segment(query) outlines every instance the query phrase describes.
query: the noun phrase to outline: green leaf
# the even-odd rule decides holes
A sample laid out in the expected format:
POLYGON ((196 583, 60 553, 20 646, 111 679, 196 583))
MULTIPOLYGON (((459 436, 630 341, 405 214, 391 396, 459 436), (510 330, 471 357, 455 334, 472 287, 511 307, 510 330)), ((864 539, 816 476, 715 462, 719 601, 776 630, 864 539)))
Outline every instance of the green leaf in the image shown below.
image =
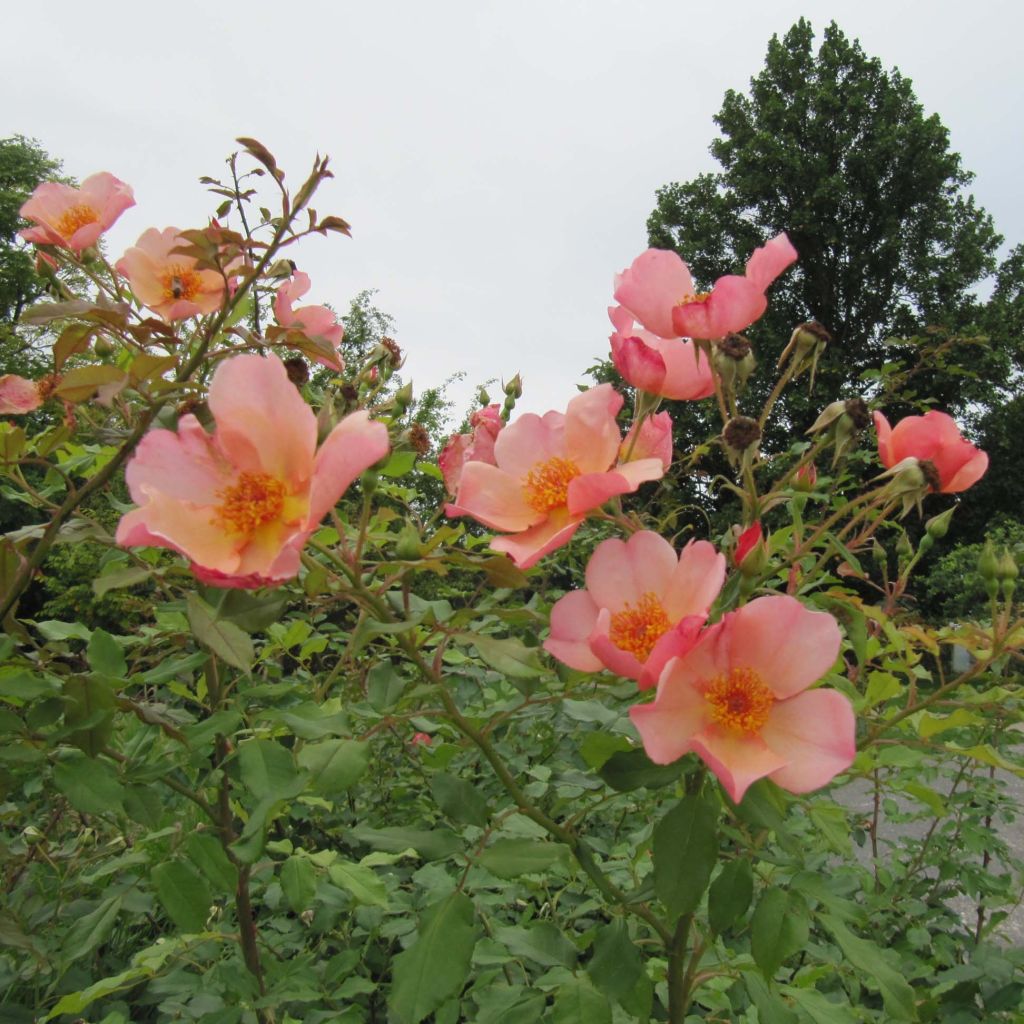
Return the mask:
POLYGON ((295 780, 296 772, 292 752, 275 741, 266 739, 254 739, 241 744, 238 749, 238 759, 242 780, 249 792, 259 800, 275 797, 278 793, 290 792, 295 780))
POLYGON ((792 985, 782 987, 782 992, 792 1000, 797 1007, 810 1017, 814 1024, 859 1024, 859 1019, 848 1005, 835 1002, 816 990, 800 988, 792 985))
POLYGON ((750 861, 741 858, 726 863, 722 870, 710 887, 708 910, 709 923, 716 933, 721 933, 734 924, 745 912, 749 906, 753 895, 753 876, 750 861))
POLYGON ((184 932, 198 932, 203 930, 210 911, 212 899, 207 882, 193 869, 182 861, 171 861, 157 865, 152 872, 152 878, 159 899, 165 911, 178 928, 184 932))
POLYGON ((366 771, 369 763, 369 747, 367 743, 349 739, 331 739, 304 745, 298 755, 299 766, 311 773, 313 791, 329 798, 335 798, 356 783, 366 771))
POLYGON ((392 454, 388 460, 379 470, 380 475, 391 478, 402 477, 411 471, 416 462, 416 452, 397 451, 392 454))
POLYGON ((761 977, 753 972, 743 972, 743 979, 749 996, 756 1007, 760 1024, 798 1024, 799 1019, 796 1013, 788 1007, 777 992, 773 992, 761 977))
POLYGON ((112 813, 122 810, 125 789, 114 770, 104 762, 91 759, 80 754, 76 757, 61 761, 54 769, 54 781, 58 789, 64 794, 75 809, 88 814, 112 813))
POLYGON ((808 939, 809 927, 806 905, 798 894, 786 892, 780 888, 773 887, 764 891, 755 910, 751 924, 751 950, 754 960, 767 978, 771 978, 786 959, 803 948, 808 939))
POLYGON ((443 859, 462 849, 462 841, 452 831, 445 829, 423 830, 394 827, 376 829, 364 826, 356 826, 348 831, 351 837, 374 848, 393 853, 400 853, 408 849, 413 849, 427 860, 438 860, 443 859))
POLYGON ((92 581, 92 592, 98 599, 113 590, 126 589, 148 580, 152 577, 154 570, 136 566, 132 566, 101 575, 92 581))
POLYGON ((717 858, 716 813, 705 799, 695 796, 685 796, 654 826, 653 849, 655 889, 660 900, 674 917, 695 910, 708 884, 717 858))
POLYGON ((444 814, 457 823, 486 827, 490 814, 490 810, 486 800, 472 783, 447 773, 441 772, 431 777, 430 786, 434 799, 444 814))
POLYGON ((600 777, 616 791, 625 792, 641 788, 659 788, 673 783, 682 775, 684 768, 682 760, 666 765, 658 765, 652 762, 641 747, 626 751, 614 752, 606 759, 598 770, 600 777))
POLYGON ((208 833, 191 832, 185 842, 185 850, 191 860, 214 886, 217 895, 234 895, 238 880, 238 869, 228 858, 220 841, 214 836, 208 833))
POLYGON ((643 960, 636 946, 630 938, 628 926, 623 918, 616 918, 612 923, 599 929, 593 944, 593 955, 587 966, 587 971, 592 981, 605 996, 617 1003, 630 996, 644 971, 643 960))
POLYGON ((281 590, 269 590, 258 596, 250 592, 238 589, 226 589, 219 592, 216 608, 216 615, 220 621, 229 621, 247 633, 257 632, 265 629, 273 623, 280 622, 289 601, 289 593, 281 590))
POLYGON ((821 915, 820 921, 832 934, 847 960, 857 970, 862 981, 870 988, 877 988, 881 994, 888 1019, 896 1021, 914 1021, 918 1019, 913 990, 899 969, 891 962, 892 954, 875 943, 855 936, 839 919, 829 915, 821 915))
POLYGON ((470 962, 476 939, 473 903, 464 893, 455 892, 426 910, 419 924, 419 936, 414 946, 397 955, 393 962, 393 982, 388 1005, 400 1024, 418 1024, 461 988, 469 975, 470 962))
POLYGON ((478 859, 478 863, 499 878, 510 879, 526 874, 543 873, 556 863, 564 863, 567 858, 568 848, 562 844, 548 842, 541 840, 509 838, 497 840, 481 853, 478 859))
POLYGON ((113 718, 116 705, 116 697, 111 684, 99 675, 93 674, 87 676, 73 676, 64 681, 65 714, 65 721, 72 730, 68 736, 69 741, 93 757, 97 756, 109 741, 113 728, 113 718))
POLYGON ((252 640, 244 631, 232 622, 218 620, 215 610, 193 592, 187 596, 186 605, 189 623, 197 640, 226 663, 245 672, 250 671, 255 655, 252 640))
POLYGON ((127 673, 127 665, 123 651, 115 639, 107 632, 99 628, 94 630, 87 647, 87 658, 92 669, 96 672, 115 678, 124 678, 127 673))
POLYGON ((484 635, 467 634, 463 636, 471 642, 485 663, 502 674, 515 679, 532 679, 541 676, 544 671, 536 648, 528 648, 520 640, 513 638, 496 638, 484 635))
POLYGON ((527 958, 546 967, 562 966, 571 969, 575 964, 577 957, 576 947, 562 932, 557 926, 548 921, 533 921, 529 925, 499 927, 494 929, 494 938, 508 948, 515 956, 527 958))
POLYGON ((594 770, 599 770, 615 753, 633 751, 633 744, 625 737, 596 730, 586 733, 579 745, 579 753, 587 765, 594 770))
POLYGON ((386 906, 388 902, 387 890, 383 879, 368 866, 341 861, 329 866, 328 872, 332 882, 348 891, 358 903, 366 905, 386 906))
POLYGON ((300 913, 308 908, 314 897, 316 889, 316 871, 312 863, 306 857, 292 856, 281 865, 279 872, 280 883, 287 902, 293 912, 300 913))
POLYGON ((140 980, 149 977, 151 973, 147 968, 136 967, 99 981, 79 991, 63 996, 47 1016, 43 1019, 44 1023, 67 1014, 79 1014, 90 1006, 93 1002, 131 986, 140 980))
POLYGON ((75 921, 65 935, 62 945, 61 960, 67 965, 89 954, 106 939, 113 927, 121 907, 121 896, 115 896, 105 900, 91 912, 75 921))
POLYGON ((549 1018, 552 1024, 611 1024, 612 1019, 611 1007, 605 996, 598 992, 587 976, 583 975, 574 978, 558 989, 549 1018))
POLYGON ((389 662, 380 662, 372 667, 367 674, 366 686, 368 699, 372 707, 379 712, 383 712, 394 705, 398 700, 406 684, 405 678, 400 675, 389 662))

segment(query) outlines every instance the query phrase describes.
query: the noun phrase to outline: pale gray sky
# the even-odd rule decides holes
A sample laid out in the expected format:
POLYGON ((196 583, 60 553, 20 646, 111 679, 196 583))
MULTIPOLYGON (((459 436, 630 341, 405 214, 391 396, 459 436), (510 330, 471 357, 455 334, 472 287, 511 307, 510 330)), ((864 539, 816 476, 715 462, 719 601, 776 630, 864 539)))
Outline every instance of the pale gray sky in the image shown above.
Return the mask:
POLYGON ((1024 240, 1021 38, 1024 34, 1023 6, 1009 0, 963 2, 907 0, 742 0, 718 6, 686 0, 560 0, 340 2, 178 0, 172 3, 50 1, 12 6, 3 15, 9 41, 0 70, 0 137, 17 132, 35 137, 78 178, 106 169, 133 185, 138 202, 109 234, 114 257, 150 226, 199 226, 213 205, 196 178, 220 173, 235 136, 253 135, 269 146, 295 183, 318 151, 331 155, 336 178, 324 188, 317 209, 342 215, 353 225, 353 238, 310 239, 293 254, 313 279, 309 302, 329 301, 341 310, 361 288, 379 288, 378 305, 397 319, 399 341, 408 354, 406 375, 423 387, 464 369, 468 384, 453 393, 465 405, 474 382, 522 371, 527 390, 520 409, 564 408, 585 368, 606 352, 612 276, 645 248, 645 223, 659 186, 715 167, 707 151, 725 89, 743 89, 762 66, 768 40, 805 14, 819 32, 832 18, 871 55, 910 78, 927 113, 939 112, 965 165, 978 174, 972 190, 1011 245, 1024 240))

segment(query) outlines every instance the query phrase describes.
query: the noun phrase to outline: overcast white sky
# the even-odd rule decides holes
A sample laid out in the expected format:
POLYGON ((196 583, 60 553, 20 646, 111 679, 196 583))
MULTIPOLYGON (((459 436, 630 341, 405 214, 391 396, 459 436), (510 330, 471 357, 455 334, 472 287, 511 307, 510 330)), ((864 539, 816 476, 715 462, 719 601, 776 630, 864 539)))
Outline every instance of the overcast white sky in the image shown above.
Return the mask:
POLYGON ((452 393, 465 406, 473 383, 522 371, 527 390, 519 409, 563 408, 586 367, 606 352, 611 278, 646 247, 645 223, 658 187, 715 167, 707 151, 725 89, 744 89, 763 64, 768 40, 805 14, 819 32, 832 18, 871 55, 910 78, 927 113, 939 112, 966 167, 978 174, 972 190, 1011 245, 1024 240, 1024 135, 1023 4, 1006 0, 963 2, 907 0, 743 0, 721 5, 680 0, 562 0, 340 2, 179 0, 173 3, 53 1, 12 5, 3 14, 8 39, 0 72, 0 135, 32 135, 76 177, 107 169, 134 186, 137 202, 109 235, 115 257, 149 226, 200 226, 213 206, 197 177, 221 172, 236 135, 252 135, 270 147, 295 183, 318 151, 331 155, 336 178, 325 187, 316 207, 346 217, 354 238, 311 239, 291 253, 314 280, 309 301, 329 301, 341 311, 361 288, 378 288, 377 305, 397 318, 397 339, 408 354, 406 375, 423 387, 462 369, 468 383, 452 393))

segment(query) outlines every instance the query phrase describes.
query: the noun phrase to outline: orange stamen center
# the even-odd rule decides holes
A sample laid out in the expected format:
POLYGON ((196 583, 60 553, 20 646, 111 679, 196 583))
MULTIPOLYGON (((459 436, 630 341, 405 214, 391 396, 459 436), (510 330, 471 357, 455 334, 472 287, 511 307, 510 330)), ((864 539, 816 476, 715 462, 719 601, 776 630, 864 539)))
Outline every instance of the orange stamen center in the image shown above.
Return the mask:
POLYGON ((99 213, 87 204, 78 204, 66 210, 56 222, 55 229, 64 239, 70 239, 79 228, 96 222, 99 220, 99 213))
POLYGON ((173 264, 161 276, 161 283, 163 291, 164 300, 170 302, 179 300, 190 301, 201 289, 201 280, 199 275, 194 269, 178 264, 173 264))
POLYGON ((538 513, 547 513, 555 509, 566 505, 569 483, 581 474, 579 468, 570 460, 556 456, 535 465, 527 475, 524 486, 526 503, 538 513))
POLYGON ((766 722, 775 700, 774 695, 755 670, 747 668, 734 668, 727 676, 721 675, 712 680, 704 695, 710 704, 713 721, 734 732, 751 734, 758 732, 766 722))
POLYGON ((235 484, 220 491, 217 496, 222 499, 222 503, 217 509, 217 520, 235 533, 250 534, 268 522, 281 518, 286 493, 284 483, 265 473, 242 472, 235 484))
POLYGON ((698 293, 692 293, 684 296, 675 304, 680 307, 695 303, 702 303, 707 301, 711 296, 712 292, 702 292, 698 293))
POLYGON ((609 638, 616 647, 634 655, 641 662, 645 662, 659 639, 669 630, 671 624, 665 611, 654 592, 646 592, 635 605, 627 602, 621 610, 612 615, 609 630, 609 638))

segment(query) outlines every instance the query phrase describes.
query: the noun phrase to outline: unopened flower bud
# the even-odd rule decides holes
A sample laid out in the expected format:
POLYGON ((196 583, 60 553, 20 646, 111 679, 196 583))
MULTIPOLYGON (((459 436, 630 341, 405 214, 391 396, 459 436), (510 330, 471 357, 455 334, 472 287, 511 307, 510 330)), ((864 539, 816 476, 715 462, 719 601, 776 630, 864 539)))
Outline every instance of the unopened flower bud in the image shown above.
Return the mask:
POLYGON ((803 492, 809 492, 813 490, 817 483, 817 473, 815 465, 812 462, 801 466, 794 478, 793 485, 795 490, 803 492))
POLYGON ((402 560, 416 560, 422 556, 422 542, 418 529, 411 523, 407 523, 399 533, 395 543, 395 557, 402 560))
POLYGON ((392 401, 393 410, 396 417, 401 417, 413 402, 413 390, 411 382, 404 385, 395 392, 392 401))
POLYGON ((761 429, 757 421, 749 417, 738 416, 731 419, 726 425, 723 431, 723 438, 727 446, 737 454, 745 453, 760 441, 762 434, 761 429))
POLYGON ((874 561, 879 567, 885 567, 888 563, 888 555, 885 549, 874 536, 872 539, 871 554, 874 561))
POLYGON ((297 387, 301 387, 309 381, 309 369, 307 364, 303 358, 299 356, 295 356, 286 360, 284 364, 289 380, 297 387))
POLYGON ((904 562, 913 557, 914 552, 913 547, 905 531, 904 531, 897 542, 896 547, 897 556, 900 562, 904 562))
POLYGON ((517 373, 513 378, 504 385, 503 390, 506 396, 516 399, 520 398, 523 393, 521 374, 517 373))
POLYGON ((490 405, 490 397, 485 387, 481 386, 478 391, 477 398, 478 403, 483 407, 490 405))
POLYGON ((266 277, 277 280, 291 277, 297 268, 295 262, 289 259, 283 258, 277 260, 269 266, 265 272, 266 277))
POLYGON ((1004 547, 1001 555, 998 560, 996 574, 997 578, 1004 582, 1008 580, 1016 580, 1019 574, 1019 570, 1015 559, 1009 549, 1004 547))
POLYGON ((109 339, 103 336, 98 336, 93 343, 93 350, 96 355, 102 358, 106 358, 114 354, 116 347, 109 339))
POLYGON ((935 539, 941 539, 945 537, 948 531, 951 519, 954 513, 956 506, 951 506, 950 508, 936 516, 928 520, 925 527, 928 535, 935 539))
POLYGON ((993 545, 987 538, 978 562, 978 571, 984 580, 996 580, 998 575, 999 562, 993 545))

